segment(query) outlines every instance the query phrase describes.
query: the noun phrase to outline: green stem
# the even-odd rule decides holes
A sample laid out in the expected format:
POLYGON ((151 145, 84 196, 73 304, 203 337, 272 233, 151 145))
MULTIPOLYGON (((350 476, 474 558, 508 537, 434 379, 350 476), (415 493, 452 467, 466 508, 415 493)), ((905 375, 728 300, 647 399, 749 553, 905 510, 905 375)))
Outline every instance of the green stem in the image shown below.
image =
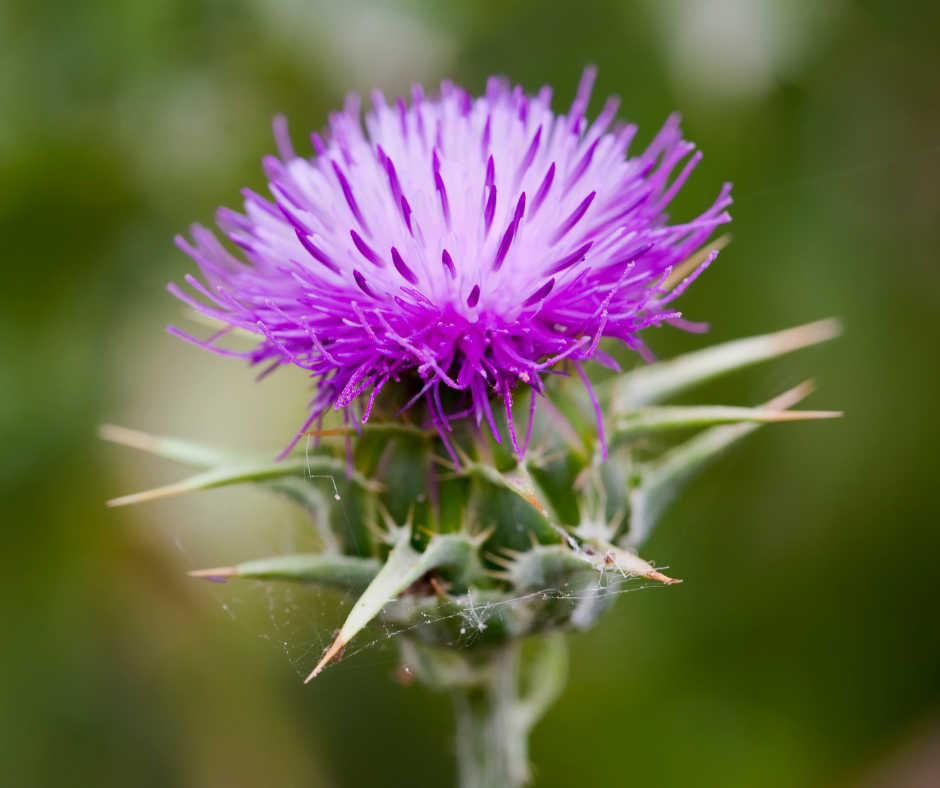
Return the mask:
POLYGON ((515 720, 515 704, 518 692, 519 655, 517 643, 512 643, 498 650, 490 665, 488 681, 479 685, 454 692, 457 729, 459 784, 461 788, 513 788, 524 785, 528 780, 527 749, 527 731, 521 731, 515 720))
POLYGON ((458 771, 460 788, 518 788, 529 783, 528 740, 531 729, 562 691, 567 678, 567 652, 562 638, 558 636, 540 641, 538 653, 529 661, 522 664, 519 641, 513 640, 491 653, 485 668, 478 669, 477 682, 453 688, 457 729, 458 771), (526 691, 523 696, 520 692, 520 673, 524 674, 526 691))

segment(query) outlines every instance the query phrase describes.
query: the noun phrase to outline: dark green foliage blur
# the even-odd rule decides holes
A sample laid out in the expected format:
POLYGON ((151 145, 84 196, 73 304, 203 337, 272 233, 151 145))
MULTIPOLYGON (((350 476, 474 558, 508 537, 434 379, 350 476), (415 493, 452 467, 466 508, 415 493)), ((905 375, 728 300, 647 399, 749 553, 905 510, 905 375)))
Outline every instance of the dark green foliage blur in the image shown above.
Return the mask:
POLYGON ((643 553, 685 584, 625 595, 602 626, 573 640, 570 688, 535 731, 532 747, 537 786, 858 786, 920 736, 937 736, 940 711, 940 509, 936 484, 940 389, 940 6, 930 1, 834 0, 824 6, 785 0, 554 0, 402 0, 396 4, 277 0, 32 0, 0 4, 0 530, 4 565, 0 616, 0 783, 11 786, 443 786, 453 783, 451 712, 443 698, 392 682, 394 653, 366 651, 305 687, 283 652, 222 610, 209 585, 187 579, 188 533, 201 526, 198 561, 252 559, 251 543, 227 544, 225 495, 210 493, 200 508, 106 510, 105 499, 171 479, 174 469, 153 462, 129 472, 129 451, 98 442, 94 427, 106 420, 149 431, 176 430, 231 446, 253 420, 277 410, 276 430, 251 433, 262 447, 278 448, 303 416, 304 377, 255 384, 238 362, 213 359, 161 333, 181 310, 162 288, 191 269, 171 239, 192 221, 210 222, 217 204, 239 205, 239 187, 264 188, 259 158, 273 150, 269 118, 285 111, 300 152, 347 90, 452 78, 479 93, 489 73, 505 73, 531 91, 551 82, 557 110, 566 110, 585 63, 600 67, 592 115, 610 92, 623 96, 621 116, 639 122, 644 144, 674 108, 706 157, 672 210, 681 219, 709 205, 724 179, 735 182, 734 241, 680 303, 686 316, 713 324, 709 336, 650 330, 649 343, 662 357, 719 341, 839 315, 847 331, 838 341, 729 378, 695 394, 695 402, 754 405, 812 375, 820 387, 806 407, 845 410, 842 421, 769 426, 710 470, 670 512, 643 553), (724 55, 722 34, 755 53, 731 77, 688 58, 724 55), (232 384, 206 392, 191 381, 172 398, 180 368, 223 373, 232 384), (295 389, 289 405, 266 403, 269 392, 295 389), (798 52, 770 58, 778 33, 798 52), (227 416, 200 422, 215 405, 227 416))

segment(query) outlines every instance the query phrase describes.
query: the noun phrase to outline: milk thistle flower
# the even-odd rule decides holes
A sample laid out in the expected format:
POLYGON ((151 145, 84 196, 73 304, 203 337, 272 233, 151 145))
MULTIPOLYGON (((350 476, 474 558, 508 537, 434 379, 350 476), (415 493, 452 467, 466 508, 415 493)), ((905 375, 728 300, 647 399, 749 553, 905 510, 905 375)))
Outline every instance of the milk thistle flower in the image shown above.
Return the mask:
MULTIPOLYGON (((207 316, 259 335, 258 346, 242 355, 255 364, 293 364, 309 371, 319 384, 304 431, 330 406, 366 423, 379 391, 415 370, 424 382, 414 399, 425 396, 430 417, 451 452, 449 421, 463 415, 486 421, 498 441, 501 437, 489 404, 493 393, 510 413, 513 388, 523 382, 544 396, 543 376, 561 359, 567 359, 591 390, 580 363, 591 358, 616 369, 616 362, 597 345, 602 337, 615 337, 650 358, 638 332, 651 324, 683 323, 671 304, 685 286, 665 294, 659 289, 676 265, 689 257, 728 216, 730 184, 724 187, 713 206, 694 221, 670 225, 664 211, 702 156, 696 151, 670 183, 671 174, 696 147, 683 139, 674 115, 640 156, 627 156, 637 126, 614 123, 620 100, 611 97, 593 124, 585 117, 596 69, 587 68, 567 116, 552 114, 550 87, 531 97, 494 76, 479 99, 447 81, 432 101, 415 85, 410 108, 400 97, 392 106, 376 91, 362 132, 359 97, 349 97, 343 111, 331 115, 328 139, 312 135, 316 156, 309 160, 295 155, 283 118, 274 123, 280 157, 263 160, 274 202, 245 189, 244 215, 223 207, 218 213, 218 227, 243 250, 248 265, 227 252, 208 229, 193 227, 194 246, 180 237, 176 242, 195 260, 211 290, 187 276, 208 305, 171 286, 173 294, 207 316), (449 413, 441 404, 441 385, 463 393, 449 413)), ((169 330, 215 352, 238 355, 215 344, 220 335, 204 343, 173 327, 169 330)), ((513 449, 523 455, 532 423, 521 446, 510 418, 508 422, 513 449)))
POLYGON ((704 243, 717 226, 728 221, 729 185, 705 213, 688 223, 670 224, 664 211, 700 159, 673 116, 640 156, 626 155, 636 127, 614 123, 618 102, 611 98, 593 124, 585 116, 595 72, 588 68, 568 115, 553 115, 548 87, 533 98, 495 78, 479 99, 446 81, 433 101, 414 87, 411 106, 374 94, 364 133, 355 96, 331 119, 327 141, 313 134, 314 159, 296 157, 283 118, 274 121, 279 158, 264 159, 273 202, 246 190, 245 214, 221 208, 217 223, 247 260, 236 258, 210 231, 198 226, 179 245, 196 260, 205 281, 186 277, 201 299, 170 286, 178 298, 223 328, 205 342, 170 328, 201 347, 264 365, 263 374, 287 363, 307 370, 317 383, 309 415, 294 441, 279 456, 252 456, 115 427, 103 427, 102 437, 196 467, 197 474, 171 485, 109 501, 121 505, 236 483, 253 483, 302 505, 319 534, 319 551, 271 557, 189 573, 205 579, 300 583, 356 598, 338 632, 327 629, 318 661, 302 659, 308 682, 341 656, 375 619, 381 641, 394 636, 405 675, 454 697, 461 788, 517 788, 529 780, 527 749, 530 730, 562 690, 567 676, 563 634, 595 625, 620 593, 643 583, 679 583, 636 554, 681 488, 723 451, 765 423, 831 417, 835 412, 790 410, 813 388, 804 383, 758 407, 660 405, 665 400, 711 378, 835 336, 839 326, 831 320, 720 345, 623 373, 598 343, 616 339, 653 361, 638 332, 666 322, 696 331, 671 305, 716 255, 723 239, 704 243), (593 387, 581 363, 590 359, 618 371, 593 387), (257 343, 242 354, 218 343, 235 329, 257 343), (341 426, 322 428, 330 409, 340 412, 341 426), (316 435, 314 445, 291 451, 303 433, 316 435), (673 436, 694 429, 701 431, 682 443, 673 436))

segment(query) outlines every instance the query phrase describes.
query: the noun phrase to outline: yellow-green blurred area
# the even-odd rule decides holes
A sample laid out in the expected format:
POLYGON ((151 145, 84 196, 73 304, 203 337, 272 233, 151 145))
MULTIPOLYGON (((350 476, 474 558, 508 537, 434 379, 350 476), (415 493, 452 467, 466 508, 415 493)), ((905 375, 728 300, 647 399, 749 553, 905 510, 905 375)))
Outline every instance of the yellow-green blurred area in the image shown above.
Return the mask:
POLYGON ((940 527, 937 474, 940 318, 940 6, 929 0, 424 1, 222 0, 9 0, 0 6, 0 458, 3 587, 0 604, 0 783, 6 786, 447 786, 454 782, 451 711, 445 698, 393 682, 394 651, 367 649, 303 687, 299 664, 252 622, 279 613, 246 592, 237 616, 222 608, 218 588, 184 576, 188 568, 258 557, 284 549, 296 515, 260 493, 232 489, 123 510, 106 510, 104 500, 181 477, 182 470, 96 439, 101 421, 254 449, 279 449, 303 418, 310 381, 288 369, 258 384, 242 363, 210 356, 163 333, 164 325, 187 317, 163 287, 193 268, 171 241, 193 221, 209 223, 218 204, 238 207, 242 185, 264 192, 259 159, 274 150, 269 119, 284 111, 300 152, 349 90, 405 93, 411 82, 451 78, 480 94, 490 73, 504 73, 531 92, 553 84, 556 110, 566 111, 585 63, 600 67, 591 115, 611 92, 623 97, 621 117, 640 123, 642 145, 676 108, 706 157, 671 210, 686 219, 710 204, 724 180, 735 182, 734 241, 681 301, 684 316, 712 324, 709 336, 648 329, 649 345, 663 356, 836 314, 847 328, 842 339, 712 384, 687 401, 754 405, 811 376, 820 386, 806 407, 845 410, 842 421, 767 426, 702 477, 667 515, 643 553, 685 584, 625 595, 601 627, 572 639, 571 686, 534 732, 532 752, 538 786, 919 787, 940 784, 940 527))

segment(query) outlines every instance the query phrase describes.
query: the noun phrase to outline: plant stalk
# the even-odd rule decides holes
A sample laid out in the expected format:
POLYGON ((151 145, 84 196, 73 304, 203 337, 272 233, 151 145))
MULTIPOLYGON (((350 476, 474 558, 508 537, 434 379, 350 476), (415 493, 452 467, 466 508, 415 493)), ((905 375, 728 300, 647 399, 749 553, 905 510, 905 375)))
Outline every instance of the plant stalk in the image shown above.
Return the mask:
POLYGON ((479 681, 452 689, 456 716, 458 771, 458 785, 462 788, 521 788, 531 780, 528 757, 528 740, 532 728, 561 693, 567 680, 567 651, 561 635, 539 640, 538 651, 531 660, 522 661, 520 641, 513 639, 492 652, 485 669, 478 673, 479 681), (522 695, 520 678, 524 679, 526 690, 522 695))

